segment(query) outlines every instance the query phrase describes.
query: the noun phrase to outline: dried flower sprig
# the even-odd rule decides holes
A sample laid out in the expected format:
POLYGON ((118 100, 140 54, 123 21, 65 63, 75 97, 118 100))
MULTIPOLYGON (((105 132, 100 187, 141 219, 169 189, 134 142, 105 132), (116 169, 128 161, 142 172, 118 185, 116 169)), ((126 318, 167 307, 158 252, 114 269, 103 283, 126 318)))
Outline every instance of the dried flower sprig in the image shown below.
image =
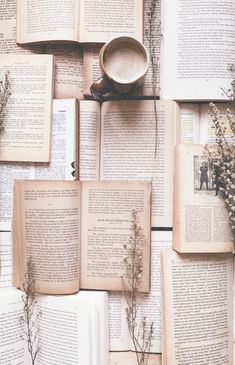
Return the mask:
POLYGON ((129 332, 135 350, 137 365, 147 365, 154 332, 154 327, 153 322, 149 325, 145 316, 140 319, 139 310, 139 303, 138 290, 142 282, 143 260, 143 245, 144 237, 141 226, 138 224, 137 217, 137 211, 132 209, 132 220, 131 227, 132 233, 128 243, 124 247, 126 254, 124 260, 125 273, 122 279, 123 287, 127 306, 126 311, 126 315, 129 332))
POLYGON ((33 258, 29 258, 27 262, 27 271, 25 274, 25 280, 23 286, 24 295, 22 295, 22 299, 24 304, 23 314, 20 318, 20 322, 24 332, 24 338, 27 343, 27 345, 32 365, 35 365, 37 356, 40 350, 39 343, 39 319, 41 315, 41 312, 37 310, 37 302, 35 288, 35 280, 33 275, 34 269, 34 265, 32 259, 33 258))
POLYGON ((155 130, 155 139, 156 139, 154 156, 156 159, 157 149, 158 125, 157 111, 157 107, 156 103, 159 86, 158 84, 159 82, 158 78, 159 74, 159 67, 160 61, 159 57, 160 53, 160 45, 162 36, 161 31, 161 24, 159 15, 161 10, 161 5, 160 0, 150 0, 149 7, 147 11, 147 20, 145 30, 145 37, 148 43, 148 47, 150 56, 150 67, 152 75, 151 84, 152 82, 152 88, 154 103, 155 130))
POLYGON ((5 120, 6 108, 7 103, 10 95, 11 95, 10 90, 10 85, 9 72, 7 72, 4 77, 4 81, 1 80, 0 83, 0 131, 1 133, 4 129, 5 120))
POLYGON ((226 116, 231 134, 228 141, 227 135, 228 131, 220 111, 214 103, 210 103, 209 110, 215 132, 217 148, 206 145, 205 148, 213 173, 216 187, 216 195, 220 195, 224 201, 227 209, 232 232, 233 241, 235 242, 235 116, 231 113, 230 109, 227 109, 226 116))

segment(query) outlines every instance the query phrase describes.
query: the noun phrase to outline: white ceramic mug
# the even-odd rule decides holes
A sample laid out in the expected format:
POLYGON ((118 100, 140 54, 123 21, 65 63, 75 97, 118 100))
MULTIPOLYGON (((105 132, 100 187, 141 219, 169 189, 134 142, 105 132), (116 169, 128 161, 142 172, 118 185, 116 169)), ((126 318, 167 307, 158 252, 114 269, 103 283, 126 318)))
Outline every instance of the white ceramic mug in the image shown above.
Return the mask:
POLYGON ((96 99, 111 91, 119 95, 125 95, 133 92, 136 88, 141 86, 145 75, 149 66, 149 55, 147 50, 144 45, 134 38, 127 36, 121 36, 113 39, 107 43, 101 48, 99 56, 100 67, 104 75, 93 83, 90 89, 92 94, 96 99))

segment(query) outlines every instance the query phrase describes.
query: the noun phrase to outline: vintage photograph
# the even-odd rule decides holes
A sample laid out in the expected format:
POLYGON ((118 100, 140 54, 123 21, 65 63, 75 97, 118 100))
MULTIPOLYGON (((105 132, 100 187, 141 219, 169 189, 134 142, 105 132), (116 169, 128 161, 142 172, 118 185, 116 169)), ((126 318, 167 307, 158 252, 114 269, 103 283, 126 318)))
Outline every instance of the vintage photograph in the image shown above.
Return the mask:
POLYGON ((201 156, 197 155, 199 156, 194 156, 194 193, 206 194, 205 193, 212 195, 210 194, 212 194, 217 196, 219 192, 219 182, 218 175, 215 170, 213 170, 209 163, 208 158, 202 155, 201 156))

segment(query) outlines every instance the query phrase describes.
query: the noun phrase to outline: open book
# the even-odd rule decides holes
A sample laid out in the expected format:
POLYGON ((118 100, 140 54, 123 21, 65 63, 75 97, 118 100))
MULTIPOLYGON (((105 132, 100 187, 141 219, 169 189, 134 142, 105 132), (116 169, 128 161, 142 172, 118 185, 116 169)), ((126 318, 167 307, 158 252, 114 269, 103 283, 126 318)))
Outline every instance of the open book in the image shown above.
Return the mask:
POLYGON ((1 133, 0 144, 0 161, 20 161, 43 162, 48 162, 50 158, 50 143, 51 121, 52 95, 53 67, 53 58, 49 55, 0 55, 0 77, 2 81, 6 72, 9 72, 10 96, 7 102, 6 107, 5 121, 3 125, 4 129, 1 133))
MULTIPOLYGON (((53 362, 59 365, 69 364, 72 365, 109 365, 108 332, 108 319, 107 314, 108 300, 108 296, 106 292, 81 291, 79 294, 67 296, 52 296, 38 295, 36 307, 34 309, 34 315, 40 312, 38 321, 39 329, 39 333, 37 339, 40 342, 38 346, 39 350, 36 361, 37 365, 45 365, 53 362)), ((20 318, 24 313, 23 307, 22 292, 13 288, 8 290, 4 289, 0 289, 0 299, 1 303, 0 314, 1 342, 1 363, 15 365, 19 364, 26 365, 30 365, 31 362, 27 346, 26 338, 21 325, 20 318)))
POLYGON ((163 0, 162 7, 163 43, 161 52, 162 56, 161 69, 161 99, 186 100, 226 100, 227 96, 222 92, 221 87, 226 90, 230 88, 233 77, 228 67, 234 62, 235 45, 233 41, 233 35, 235 30, 234 1, 222 0, 218 2, 214 0, 195 0, 191 1, 179 0, 163 0))
POLYGON ((27 43, 47 41, 58 41, 91 42, 104 43, 112 38, 123 34, 135 37, 141 41, 143 34, 143 0, 134 0, 130 2, 122 2, 111 0, 69 0, 52 3, 48 0, 39 1, 35 0, 17 0, 17 43, 27 43))
POLYGON ((233 347, 234 333, 233 325, 234 297, 234 287, 233 254, 179 254, 170 249, 163 250, 162 257, 163 283, 162 281, 163 297, 163 365, 188 364, 192 365, 203 364, 234 365, 233 347))
POLYGON ((13 281, 16 287, 22 287, 27 269, 27 263, 31 258, 33 265, 33 276, 36 281, 36 291, 49 294, 66 294, 76 292, 81 288, 90 289, 123 290, 121 276, 125 274, 124 259, 126 254, 123 245, 129 245, 129 240, 134 234, 132 226, 133 220, 133 210, 137 211, 138 223, 141 227, 143 235, 142 247, 140 248, 143 253, 143 276, 140 291, 149 292, 150 230, 150 184, 145 182, 89 182, 69 181, 15 180, 14 189, 13 232, 13 281))
MULTIPOLYGON (((185 103, 180 104, 181 116, 180 128, 179 134, 181 143, 210 144, 216 143, 215 129, 212 120, 212 118, 209 112, 209 105, 207 104, 185 103)), ((227 108, 231 108, 231 104, 225 103, 216 103, 216 105, 220 111, 220 114, 227 129, 225 135, 227 141, 231 141, 231 137, 232 133, 226 116, 226 112, 227 108)))
POLYGON ((173 234, 173 248, 180 252, 233 252, 234 246, 230 229, 228 215, 223 199, 219 196, 216 185, 215 175, 211 168, 208 160, 208 156, 204 153, 204 145, 197 145, 181 144, 176 147, 175 157, 174 194, 173 234))
MULTIPOLYGON (((109 365, 136 365, 136 354, 132 352, 110 352, 110 361, 109 365)), ((160 365, 162 364, 161 359, 161 354, 149 354, 148 361, 148 365, 160 365)))
POLYGON ((80 101, 80 151, 77 170, 78 177, 82 180, 92 179, 109 180, 137 180, 152 181, 152 226, 165 227, 172 227, 173 168, 173 157, 177 126, 180 118, 178 105, 172 101, 157 101, 156 105, 157 113, 157 139, 156 135, 156 122, 154 112, 154 102, 150 100, 143 100, 139 101, 115 101, 105 102, 101 105, 94 101, 80 101))
MULTIPOLYGON (((162 353, 162 339, 161 333, 162 328, 161 293, 161 281, 160 258, 160 253, 163 248, 171 247, 172 241, 172 231, 151 231, 151 265, 150 269, 151 273, 150 288, 150 292, 145 294, 139 293, 137 297, 138 309, 137 313, 138 319, 138 324, 142 323, 143 318, 146 317, 146 328, 148 329, 153 322, 153 337, 151 342, 150 353, 162 353)), ((126 316, 126 312, 127 304, 124 293, 116 292, 109 292, 109 326, 110 348, 111 351, 128 351, 135 352, 134 347, 128 328, 126 316)), ((138 330, 136 332, 137 335, 138 330)))

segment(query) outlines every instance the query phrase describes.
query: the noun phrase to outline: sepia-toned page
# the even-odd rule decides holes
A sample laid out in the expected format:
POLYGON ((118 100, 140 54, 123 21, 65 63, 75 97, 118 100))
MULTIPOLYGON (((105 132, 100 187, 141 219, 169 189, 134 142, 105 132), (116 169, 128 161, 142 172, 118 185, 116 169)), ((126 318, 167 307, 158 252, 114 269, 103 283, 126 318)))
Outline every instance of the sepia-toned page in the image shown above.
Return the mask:
POLYGON ((97 182, 82 182, 82 211, 81 215, 82 219, 81 258, 81 281, 80 288, 87 289, 123 290, 123 284, 121 278, 125 273, 124 263, 123 261, 127 254, 124 246, 129 247, 130 237, 133 237, 133 210, 137 211, 136 218, 138 224, 141 228, 143 236, 139 247, 143 256, 143 276, 139 291, 149 292, 150 234, 150 195, 151 191, 150 184, 145 182, 107 182, 109 181, 97 182))
POLYGON ((25 47, 16 44, 16 0, 6 0, 0 2, 0 12, 1 16, 0 25, 0 35, 1 39, 0 46, 0 54, 19 54, 32 53, 30 52, 37 53, 43 53, 43 47, 39 45, 33 45, 25 47))
MULTIPOLYGON (((132 352, 110 352, 110 365, 136 365, 136 354, 132 352)), ((161 359, 161 354, 149 354, 148 359, 148 365, 160 365, 162 364, 161 359)))
MULTIPOLYGON (((162 344, 161 346, 162 339, 162 326, 161 285, 160 252, 164 248, 172 246, 172 231, 151 231, 151 267, 150 290, 148 294, 139 293, 137 296, 138 311, 137 312, 137 322, 140 326, 144 318, 146 322, 146 335, 152 323, 153 327, 153 337, 151 341, 150 353, 162 353, 162 344)), ((130 350, 134 351, 133 344, 129 333, 126 315, 127 304, 124 293, 112 292, 109 295, 109 305, 110 351, 126 351, 130 350)), ((136 335, 138 332, 138 327, 136 330, 136 335)))
POLYGON ((164 365, 186 365, 211 364, 215 363, 221 365, 227 364, 232 365, 233 363, 233 290, 233 259, 232 254, 178 254, 171 249, 163 250, 162 256, 163 274, 163 284, 162 286, 164 293, 163 297, 165 338, 165 346, 163 350, 164 365))
POLYGON ((194 143, 196 144, 201 143, 200 140, 200 105, 198 104, 181 103, 180 106, 181 118, 180 122, 179 139, 180 143, 194 143))
POLYGON ((112 0, 84 0, 80 2, 80 42, 104 43, 117 36, 131 36, 136 38, 140 41, 142 41, 143 35, 143 0, 120 1, 112 0))
POLYGON ((30 43, 46 41, 79 41, 79 0, 59 0, 55 1, 47 0, 17 0, 17 43, 30 43))
POLYGON ((220 196, 215 178, 214 172, 209 164, 208 155, 204 154, 204 145, 190 145, 182 144, 177 146, 175 153, 174 207, 173 226, 173 248, 180 252, 228 252, 233 251, 234 246, 230 229, 227 210, 224 201, 220 196))
POLYGON ((101 77, 102 73, 99 63, 99 53, 102 46, 103 45, 97 44, 93 44, 91 45, 84 45, 84 54, 83 58, 84 70, 84 75, 83 90, 85 95, 91 95, 90 88, 94 81, 98 80, 101 77))
POLYGON ((51 294, 66 294, 78 291, 79 287, 79 258, 80 250, 79 246, 80 238, 80 214, 81 194, 80 183, 73 181, 25 180, 15 180, 14 189, 13 239, 14 253, 14 259, 18 264, 18 269, 20 276, 20 286, 22 287, 24 280, 24 276, 27 271, 27 262, 32 261, 36 291, 51 294))
POLYGON ((0 161, 7 161, 48 162, 50 158, 50 138, 51 130, 52 96, 53 60, 52 56, 48 55, 0 55, 0 77, 3 81, 5 73, 9 72, 10 96, 7 102, 5 118, 4 129, 1 133, 0 146, 0 161))
POLYGON ((229 69, 229 65, 234 63, 234 58, 235 46, 230 35, 234 34, 235 28, 234 17, 235 5, 234 1, 221 0, 220 2, 213 0, 164 0, 163 5, 163 65, 161 77, 161 96, 163 99, 184 100, 226 100, 227 97, 220 88, 227 90, 231 87, 232 75, 229 69))
POLYGON ((173 175, 173 157, 175 138, 175 130, 176 122, 179 118, 179 113, 177 104, 172 101, 157 101, 156 105, 157 111, 157 141, 156 138, 156 122, 154 112, 154 102, 150 100, 142 100, 140 101, 128 101, 106 102, 102 104, 101 127, 101 180, 145 180, 152 182, 152 219, 151 223, 153 227, 172 227, 172 219, 173 175))
POLYGON ((60 98, 72 98, 83 99, 83 78, 84 74, 83 67, 83 50, 79 45, 75 44, 65 44, 61 45, 47 45, 45 48, 45 52, 54 56, 55 67, 54 86, 54 97, 59 99, 60 98))
POLYGON ((99 180, 100 162, 100 104, 95 101, 91 101, 85 100, 79 102, 79 109, 80 131, 80 143, 79 150, 77 156, 77 177, 81 180, 99 180))
POLYGON ((51 145, 51 158, 49 163, 31 163, 9 162, 0 162, 0 198, 1 202, 0 207, 0 230, 6 230, 11 231, 12 209, 12 199, 13 179, 40 179, 53 180, 57 179, 62 180, 74 180, 75 172, 76 144, 77 125, 78 121, 77 110, 77 103, 75 99, 54 99, 53 102, 52 128, 51 145))

